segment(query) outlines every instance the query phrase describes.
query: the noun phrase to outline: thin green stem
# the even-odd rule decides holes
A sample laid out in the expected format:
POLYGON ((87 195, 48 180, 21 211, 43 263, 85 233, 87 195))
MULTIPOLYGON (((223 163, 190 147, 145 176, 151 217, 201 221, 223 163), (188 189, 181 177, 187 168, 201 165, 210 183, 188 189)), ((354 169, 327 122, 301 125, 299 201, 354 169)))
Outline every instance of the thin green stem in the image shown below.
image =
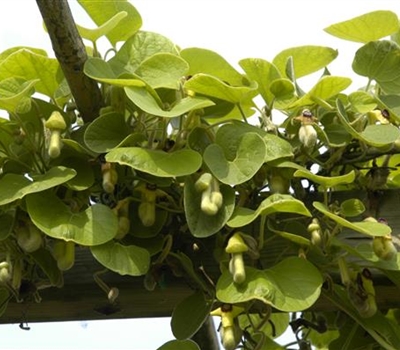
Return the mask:
POLYGON ((241 103, 237 103, 237 106, 240 112, 244 122, 247 124, 248 124, 248 122, 245 114, 240 104, 241 103))
POLYGON ((263 249, 264 245, 265 241, 264 243, 265 236, 264 238, 265 233, 265 229, 266 217, 267 219, 266 215, 261 215, 260 225, 259 230, 258 247, 259 252, 260 251, 263 249))

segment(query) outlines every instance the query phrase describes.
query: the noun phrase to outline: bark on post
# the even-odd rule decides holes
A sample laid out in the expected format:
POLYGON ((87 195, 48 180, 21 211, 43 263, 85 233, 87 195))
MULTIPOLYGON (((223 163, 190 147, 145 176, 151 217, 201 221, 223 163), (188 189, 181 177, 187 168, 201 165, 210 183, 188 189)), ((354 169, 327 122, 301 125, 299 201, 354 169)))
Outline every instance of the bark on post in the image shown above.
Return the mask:
POLYGON ((37 4, 42 16, 50 37, 53 49, 62 69, 76 103, 79 112, 85 122, 91 121, 97 117, 102 103, 102 98, 100 90, 96 82, 88 77, 83 72, 83 67, 86 60, 87 56, 83 42, 78 32, 71 12, 67 0, 36 0, 37 4))

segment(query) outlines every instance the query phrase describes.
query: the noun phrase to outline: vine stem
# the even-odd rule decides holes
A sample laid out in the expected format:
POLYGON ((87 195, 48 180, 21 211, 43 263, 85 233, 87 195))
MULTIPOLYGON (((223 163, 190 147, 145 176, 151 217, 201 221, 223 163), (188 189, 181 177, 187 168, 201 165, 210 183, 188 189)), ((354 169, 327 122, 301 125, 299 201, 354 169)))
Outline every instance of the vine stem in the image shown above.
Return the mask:
POLYGON ((258 248, 260 252, 263 248, 264 244, 265 227, 266 219, 266 215, 261 215, 261 218, 259 231, 258 248))
POLYGON ((39 9, 49 34, 54 52, 63 72, 82 118, 85 122, 89 122, 95 119, 98 115, 103 102, 101 92, 97 83, 84 74, 83 70, 84 64, 88 58, 84 44, 82 39, 78 32, 67 0, 60 0, 56 1, 50 0, 36 0, 39 9))

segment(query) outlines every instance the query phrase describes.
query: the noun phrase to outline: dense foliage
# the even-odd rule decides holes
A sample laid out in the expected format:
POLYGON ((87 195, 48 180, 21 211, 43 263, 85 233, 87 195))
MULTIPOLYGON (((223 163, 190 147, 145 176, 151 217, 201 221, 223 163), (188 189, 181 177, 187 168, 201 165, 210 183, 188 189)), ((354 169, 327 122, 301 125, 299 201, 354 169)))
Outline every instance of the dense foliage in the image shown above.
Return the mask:
MULTIPOLYGON (((399 310, 380 310, 375 301, 374 276, 380 273, 399 286, 400 263, 389 224, 379 218, 379 198, 383 190, 399 188, 400 114, 400 61, 399 18, 390 11, 377 11, 325 28, 329 34, 360 43, 351 68, 367 80, 366 87, 347 93, 351 78, 331 75, 327 67, 339 54, 329 47, 305 46, 290 48, 277 54, 271 62, 253 57, 240 60, 240 72, 217 53, 201 48, 181 48, 160 34, 140 31, 141 17, 129 2, 111 0, 99 7, 94 0, 78 0, 99 27, 93 30, 78 26, 80 35, 90 43, 84 73, 100 84, 104 103, 98 118, 88 123, 81 118, 57 60, 39 48, 15 47, 0 54, 0 108, 8 112, 8 117, 0 119, 0 313, 4 312, 10 299, 23 300, 27 289, 38 301, 40 288, 63 286, 63 272, 73 267, 76 247, 88 249, 97 261, 112 272, 140 277, 149 293, 163 283, 164 273, 189 280, 194 293, 174 308, 171 324, 176 339, 159 349, 198 349, 190 339, 210 314, 221 316, 220 330, 224 349, 284 349, 272 340, 291 325, 300 349, 328 346, 333 349, 400 348, 399 310), (302 90, 297 79, 319 71, 323 72, 309 91, 302 90), (322 295, 332 303, 332 312, 308 312, 322 295), (100 53, 95 41, 105 35, 113 47, 105 54, 100 53), (361 190, 367 200, 352 198, 353 190, 361 190), (351 194, 340 201, 333 196, 341 190, 351 194), (213 260, 217 272, 202 265, 213 260), (346 239, 350 236, 360 238, 358 246, 346 239)), ((111 304, 118 296, 117 288, 107 291, 111 304)))

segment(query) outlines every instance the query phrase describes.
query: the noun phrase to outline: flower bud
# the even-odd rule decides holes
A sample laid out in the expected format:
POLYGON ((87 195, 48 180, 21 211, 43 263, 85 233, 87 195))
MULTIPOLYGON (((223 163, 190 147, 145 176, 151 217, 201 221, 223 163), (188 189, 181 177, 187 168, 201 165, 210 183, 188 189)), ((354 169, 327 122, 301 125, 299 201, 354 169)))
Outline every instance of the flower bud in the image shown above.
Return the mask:
POLYGON ((313 148, 315 145, 317 141, 317 133, 313 126, 309 124, 304 124, 300 127, 298 135, 301 143, 302 143, 305 148, 313 148))
POLYGON ((397 251, 396 248, 393 243, 390 234, 389 236, 379 237, 375 237, 374 236, 372 245, 374 253, 381 259, 387 261, 391 260, 396 259, 397 255, 397 251))

